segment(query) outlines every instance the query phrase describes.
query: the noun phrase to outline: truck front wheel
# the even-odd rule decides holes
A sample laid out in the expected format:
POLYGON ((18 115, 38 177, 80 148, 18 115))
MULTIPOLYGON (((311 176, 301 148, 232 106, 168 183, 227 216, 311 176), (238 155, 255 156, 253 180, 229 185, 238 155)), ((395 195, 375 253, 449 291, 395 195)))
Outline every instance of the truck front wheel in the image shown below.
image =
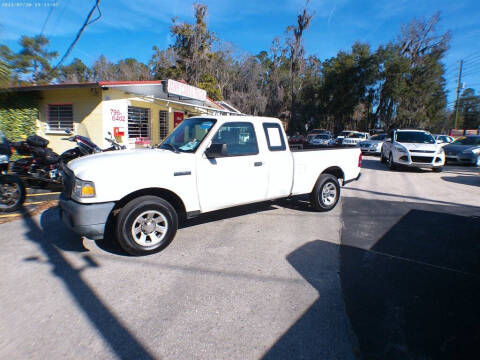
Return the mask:
POLYGON ((160 197, 152 196, 143 196, 135 199, 126 204, 122 209, 119 214, 116 231, 119 244, 128 254, 136 256, 147 255, 161 251, 169 245, 175 236, 178 226, 178 217, 176 212, 170 203, 160 197))
POLYGON ((314 188, 310 196, 311 205, 315 210, 320 211, 328 211, 333 209, 336 205, 339 199, 340 195, 340 185, 338 180, 334 175, 327 174, 320 175, 314 188))

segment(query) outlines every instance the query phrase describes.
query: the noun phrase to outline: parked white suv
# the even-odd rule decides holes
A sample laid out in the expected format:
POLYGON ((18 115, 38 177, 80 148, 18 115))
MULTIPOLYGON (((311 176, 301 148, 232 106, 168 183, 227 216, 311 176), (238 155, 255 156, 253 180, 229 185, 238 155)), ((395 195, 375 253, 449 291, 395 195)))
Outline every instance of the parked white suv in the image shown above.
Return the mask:
POLYGON ((405 166, 421 168, 430 168, 434 171, 438 172, 442 171, 445 161, 445 153, 441 144, 437 144, 436 140, 429 132, 421 130, 394 130, 382 145, 381 161, 386 162, 390 169, 394 169, 398 166, 405 166))
POLYGON ((359 144, 360 142, 368 139, 368 133, 362 132, 358 132, 354 131, 356 132, 352 132, 346 136, 342 139, 342 145, 347 146, 355 146, 359 144))

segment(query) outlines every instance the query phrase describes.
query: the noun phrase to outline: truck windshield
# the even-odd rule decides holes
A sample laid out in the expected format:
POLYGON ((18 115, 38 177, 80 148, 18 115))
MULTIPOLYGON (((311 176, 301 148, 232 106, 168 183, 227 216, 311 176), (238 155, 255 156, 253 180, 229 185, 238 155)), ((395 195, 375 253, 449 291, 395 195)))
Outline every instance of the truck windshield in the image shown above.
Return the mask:
POLYGON ((170 150, 177 152, 195 152, 198 147, 215 123, 214 119, 191 118, 183 121, 161 144, 159 148, 170 150))
POLYGON ((419 143, 432 144, 436 143, 434 138, 431 134, 423 132, 407 131, 403 131, 405 132, 397 132, 396 135, 396 140, 397 142, 410 143, 419 143))

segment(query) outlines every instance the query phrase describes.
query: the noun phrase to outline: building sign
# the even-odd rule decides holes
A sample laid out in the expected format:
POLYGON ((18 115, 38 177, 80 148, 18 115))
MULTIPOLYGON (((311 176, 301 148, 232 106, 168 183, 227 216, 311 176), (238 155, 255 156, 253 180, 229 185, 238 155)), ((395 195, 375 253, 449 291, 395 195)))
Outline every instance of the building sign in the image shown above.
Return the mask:
POLYGON ((174 112, 174 128, 178 126, 184 119, 184 113, 180 112, 174 112))
POLYGON ((472 130, 456 129, 450 129, 449 134, 450 136, 457 137, 469 135, 475 135, 480 134, 480 130, 476 130, 470 129, 472 130))
POLYGON ((202 89, 179 82, 174 80, 168 79, 167 82, 167 92, 170 94, 192 99, 203 101, 206 101, 206 91, 202 89))
POLYGON ((118 139, 127 136, 128 138, 128 128, 127 124, 128 114, 128 108, 127 101, 123 99, 110 99, 104 98, 104 101, 102 102, 103 126, 103 130, 104 136, 102 137, 103 143, 103 147, 108 147, 110 144, 104 140, 105 137, 110 138, 109 132, 121 143, 123 143, 123 139, 118 139))
POLYGON ((111 118, 112 122, 124 122, 126 121, 126 117, 119 109, 111 108, 110 109, 111 118))

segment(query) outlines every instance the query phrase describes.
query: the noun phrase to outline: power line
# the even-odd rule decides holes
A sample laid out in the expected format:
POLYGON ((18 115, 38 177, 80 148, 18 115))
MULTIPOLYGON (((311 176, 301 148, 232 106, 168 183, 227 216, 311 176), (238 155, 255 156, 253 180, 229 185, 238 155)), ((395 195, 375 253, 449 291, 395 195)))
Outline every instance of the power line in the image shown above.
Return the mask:
POLYGON ((44 32, 47 24, 55 7, 53 6, 51 6, 49 10, 48 14, 45 20, 41 30, 40 35, 43 35, 44 32))
POLYGON ((53 27, 52 29, 52 33, 54 33, 61 19, 62 19, 65 12, 71 0, 68 0, 64 5, 60 14, 57 18, 56 22, 55 22, 53 27))
POLYGON ((476 68, 478 69, 471 69, 467 71, 465 71, 464 76, 468 76, 475 75, 480 73, 480 68, 476 68))
POLYGON ((480 68, 480 64, 472 67, 464 67, 467 69, 464 71, 468 72, 478 70, 480 68))
POLYGON ((472 63, 476 63, 480 61, 480 56, 476 56, 478 57, 475 57, 467 61, 464 62, 468 64, 472 63))
POLYGON ((466 64, 467 67, 473 67, 479 65, 480 65, 480 61, 477 61, 477 62, 466 64))
POLYGON ((480 54, 480 50, 478 50, 474 52, 469 55, 468 54, 465 58, 464 56, 464 60, 470 59, 473 55, 474 57, 478 55, 476 54, 480 54))
POLYGON ((59 67, 63 62, 69 55, 80 38, 81 35, 86 27, 96 21, 100 19, 102 15, 101 11, 99 7, 100 0, 96 0, 94 5, 91 9, 85 21, 80 29, 77 34, 74 40, 69 47, 66 52, 57 64, 52 70, 52 71, 59 67), (95 10, 98 10, 98 15, 95 19, 91 20, 90 20, 95 10))

